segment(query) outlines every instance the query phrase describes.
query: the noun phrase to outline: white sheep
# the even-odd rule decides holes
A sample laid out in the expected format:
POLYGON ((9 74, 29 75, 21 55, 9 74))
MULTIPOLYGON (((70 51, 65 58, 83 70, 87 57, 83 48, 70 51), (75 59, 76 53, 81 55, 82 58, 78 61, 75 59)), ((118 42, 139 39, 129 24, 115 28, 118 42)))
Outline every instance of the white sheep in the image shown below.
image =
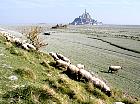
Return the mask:
POLYGON ((109 68, 108 72, 112 71, 111 72, 111 74, 113 70, 114 71, 118 72, 119 69, 123 69, 122 68, 121 66, 109 66, 109 68))
POLYGON ((8 36, 5 36, 7 41, 11 42, 12 40, 12 38, 11 37, 7 35, 8 36))
POLYGON ((56 54, 57 53, 52 52, 49 52, 49 56, 50 54, 54 59, 55 60, 59 60, 59 59, 56 54))
POLYGON ((91 73, 86 70, 82 69, 79 70, 79 76, 78 74, 79 78, 83 77, 81 78, 85 78, 89 81, 91 81, 92 77, 91 73))
POLYGON ((106 83, 98 78, 94 77, 92 77, 92 83, 96 86, 98 87, 105 93, 109 96, 111 96, 111 92, 110 87, 108 87, 106 83))
POLYGON ((20 38, 15 38, 12 40, 16 43, 20 43, 21 45, 22 42, 20 38))
POLYGON ((81 69, 78 68, 74 65, 70 64, 67 69, 67 74, 74 79, 78 80, 79 78, 78 79, 79 71, 81 69))
POLYGON ((30 50, 26 43, 23 43, 22 45, 23 49, 28 50, 30 50))
POLYGON ((57 57, 62 60, 67 62, 70 63, 70 60, 66 57, 61 54, 57 53, 56 52, 57 57))
POLYGON ((79 71, 79 67, 78 69, 75 65, 70 64, 68 68, 68 70, 69 70, 73 73, 77 73, 77 75, 79 71))
POLYGON ((31 49, 36 50, 36 47, 34 45, 27 43, 26 42, 27 47, 31 49))
POLYGON ((62 67, 66 69, 67 69, 67 67, 71 64, 64 61, 59 59, 60 60, 56 60, 56 66, 58 67, 62 67))
POLYGON ((80 69, 84 69, 85 67, 85 66, 81 64, 77 64, 76 66, 80 69))

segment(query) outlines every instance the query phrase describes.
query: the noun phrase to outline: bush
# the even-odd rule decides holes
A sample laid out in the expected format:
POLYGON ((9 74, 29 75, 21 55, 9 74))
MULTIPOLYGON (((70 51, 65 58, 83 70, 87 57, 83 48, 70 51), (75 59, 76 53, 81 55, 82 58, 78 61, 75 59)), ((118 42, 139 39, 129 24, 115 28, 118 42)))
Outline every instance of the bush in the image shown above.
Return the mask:
POLYGON ((44 43, 43 40, 38 36, 43 32, 43 28, 41 27, 39 27, 35 26, 37 27, 34 26, 32 27, 27 29, 27 28, 22 31, 24 32, 22 32, 27 38, 31 44, 35 46, 38 51, 40 48, 45 46, 49 44, 44 43))

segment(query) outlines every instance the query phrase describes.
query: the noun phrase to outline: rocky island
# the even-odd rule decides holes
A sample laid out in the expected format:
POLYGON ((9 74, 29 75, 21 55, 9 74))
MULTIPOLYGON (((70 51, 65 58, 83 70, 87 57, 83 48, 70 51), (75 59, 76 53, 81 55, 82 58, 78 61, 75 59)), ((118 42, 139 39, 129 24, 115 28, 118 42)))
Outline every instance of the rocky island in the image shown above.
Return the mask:
POLYGON ((97 20, 91 18, 91 16, 87 11, 86 13, 86 8, 85 11, 82 15, 77 18, 75 18, 73 22, 69 24, 74 25, 88 25, 86 24, 91 25, 102 25, 103 23, 102 22, 98 22, 97 20))

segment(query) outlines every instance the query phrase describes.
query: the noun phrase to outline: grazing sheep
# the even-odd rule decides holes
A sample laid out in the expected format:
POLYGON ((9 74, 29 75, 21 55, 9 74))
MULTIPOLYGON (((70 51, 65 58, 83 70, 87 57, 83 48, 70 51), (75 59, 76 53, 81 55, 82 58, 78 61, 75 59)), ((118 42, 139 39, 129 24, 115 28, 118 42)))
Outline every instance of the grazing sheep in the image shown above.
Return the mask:
POLYGON ((92 82, 95 86, 100 88, 104 93, 110 97, 111 96, 111 92, 110 88, 106 85, 106 83, 98 78, 94 77, 92 77, 92 82))
POLYGON ((114 71, 118 72, 119 69, 123 69, 122 68, 121 66, 109 66, 109 68, 108 72, 112 71, 111 72, 111 74, 113 70, 114 71))
POLYGON ((17 46, 21 46, 22 44, 22 40, 19 38, 14 38, 13 41, 17 46))
POLYGON ((77 64, 77 67, 80 69, 84 69, 84 65, 80 64, 77 64))
POLYGON ((65 68, 67 70, 65 71, 67 75, 71 78, 76 80, 80 80, 82 78, 86 79, 86 81, 90 81, 91 82, 96 86, 100 88, 106 95, 111 96, 111 92, 110 88, 106 85, 106 83, 98 78, 94 77, 91 73, 85 70, 84 69, 84 65, 80 64, 77 64, 77 66, 70 64, 70 60, 61 54, 56 53, 52 52, 48 53, 54 58, 55 61, 56 59, 56 66, 65 68))
POLYGON ((25 42, 24 44, 22 44, 23 49, 28 50, 29 50, 29 48, 25 42))
POLYGON ((12 38, 11 37, 7 35, 6 38, 7 41, 10 42, 11 42, 12 38))
POLYGON ((68 70, 72 73, 74 73, 78 74, 79 70, 79 68, 78 68, 74 65, 71 64, 69 65, 67 70, 68 70))
POLYGON ((78 68, 74 65, 70 64, 67 69, 67 71, 66 71, 69 76, 74 79, 78 80, 78 74, 80 69, 78 68))
POLYGON ((49 52, 49 56, 50 54, 54 59, 55 60, 59 60, 58 55, 57 57, 56 53, 52 52, 49 52))
POLYGON ((79 80, 80 79, 83 78, 87 80, 87 81, 91 81, 92 79, 92 77, 91 73, 83 69, 80 69, 78 75, 79 80))
POLYGON ((9 33, 4 31, 5 32, 0 33, 6 38, 7 41, 14 43, 18 46, 22 46, 24 49, 29 50, 31 49, 36 50, 36 47, 31 44, 27 43, 27 41, 25 40, 21 40, 20 38, 16 38, 16 37, 9 33))
POLYGON ((62 60, 66 62, 70 63, 70 60, 66 57, 61 54, 56 53, 57 57, 62 60))
POLYGON ((36 47, 34 45, 27 43, 26 42, 27 47, 31 49, 36 50, 36 47))
POLYGON ((58 67, 62 67, 66 69, 67 69, 67 67, 71 64, 64 61, 59 59, 60 60, 56 60, 56 66, 58 67))

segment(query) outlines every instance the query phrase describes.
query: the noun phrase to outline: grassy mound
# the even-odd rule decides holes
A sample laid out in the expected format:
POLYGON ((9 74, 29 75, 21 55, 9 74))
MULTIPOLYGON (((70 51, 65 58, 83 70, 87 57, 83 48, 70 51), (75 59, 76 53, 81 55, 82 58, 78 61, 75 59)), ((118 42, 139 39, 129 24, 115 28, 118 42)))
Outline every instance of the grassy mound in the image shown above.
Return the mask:
POLYGON ((0 104, 10 104, 8 103, 17 104, 50 104, 54 103, 61 104, 71 104, 75 103, 75 104, 79 103, 84 104, 112 104, 112 102, 119 101, 125 102, 127 104, 138 104, 139 102, 139 98, 134 98, 127 95, 121 92, 122 91, 113 90, 113 94, 112 97, 109 97, 102 92, 91 83, 88 83, 80 82, 70 79, 67 75, 63 73, 63 69, 58 69, 60 68, 55 67, 55 62, 52 57, 47 54, 40 52, 31 51, 29 52, 17 47, 13 44, 7 43, 5 39, 4 38, 0 36, 0 104))

